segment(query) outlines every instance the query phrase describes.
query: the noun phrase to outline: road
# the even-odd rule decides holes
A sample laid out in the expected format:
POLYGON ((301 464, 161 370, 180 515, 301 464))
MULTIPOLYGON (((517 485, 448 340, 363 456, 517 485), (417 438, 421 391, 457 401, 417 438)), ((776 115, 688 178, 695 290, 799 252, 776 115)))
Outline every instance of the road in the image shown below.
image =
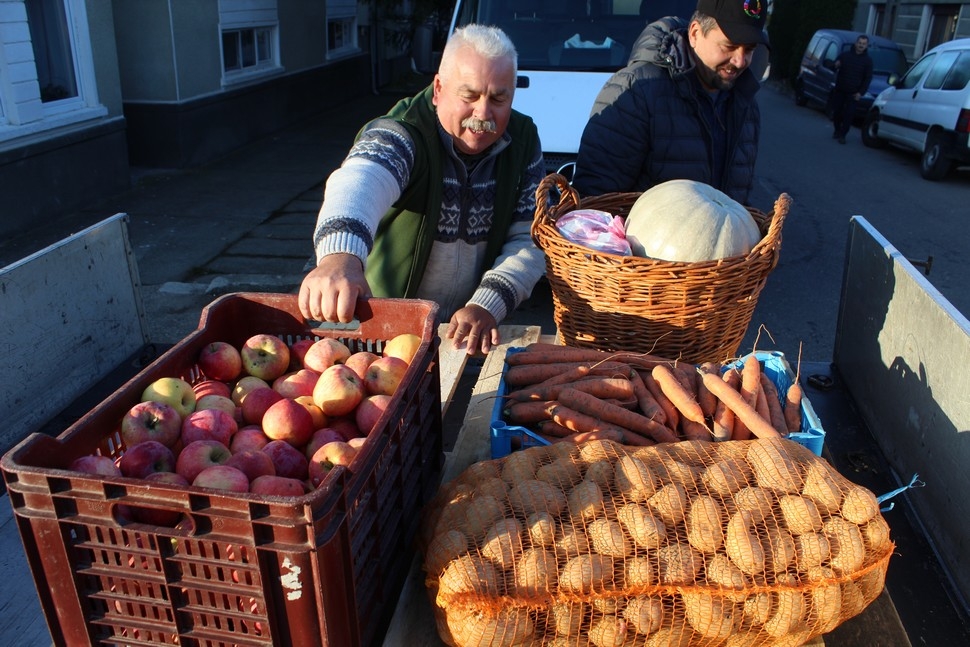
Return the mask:
POLYGON ((919 261, 933 258, 928 280, 961 314, 970 315, 970 276, 965 257, 970 241, 970 230, 967 226, 967 201, 970 197, 970 170, 960 169, 941 182, 930 182, 919 177, 919 155, 894 149, 875 150, 863 146, 858 128, 853 129, 845 146, 831 138, 831 126, 820 110, 796 106, 792 98, 776 86, 765 87, 758 95, 762 113, 762 127, 756 182, 751 205, 767 212, 780 193, 789 193, 794 203, 784 227, 781 257, 760 298, 741 351, 750 351, 760 330, 758 348, 783 350, 789 358, 797 358, 800 343, 804 360, 829 361, 833 352, 849 218, 855 214, 867 218, 907 259, 919 261))

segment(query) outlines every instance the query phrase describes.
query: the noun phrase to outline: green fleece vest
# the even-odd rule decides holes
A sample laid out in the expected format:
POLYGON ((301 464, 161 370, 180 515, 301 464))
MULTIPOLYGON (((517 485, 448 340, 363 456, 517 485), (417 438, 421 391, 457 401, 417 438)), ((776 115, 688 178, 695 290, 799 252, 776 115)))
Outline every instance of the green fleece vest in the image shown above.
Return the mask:
MULTIPOLYGON (((416 96, 399 101, 385 117, 395 119, 405 125, 415 142, 415 161, 410 176, 410 182, 398 200, 382 218, 377 229, 373 249, 369 255, 365 275, 374 296, 412 298, 421 282, 438 227, 443 186, 443 150, 437 125, 437 118, 432 101, 433 90, 430 86, 416 96)), ((502 249, 522 187, 522 182, 538 141, 537 132, 530 117, 513 111, 508 128, 512 142, 496 159, 496 196, 492 226, 486 248, 486 267, 491 268, 502 249)))

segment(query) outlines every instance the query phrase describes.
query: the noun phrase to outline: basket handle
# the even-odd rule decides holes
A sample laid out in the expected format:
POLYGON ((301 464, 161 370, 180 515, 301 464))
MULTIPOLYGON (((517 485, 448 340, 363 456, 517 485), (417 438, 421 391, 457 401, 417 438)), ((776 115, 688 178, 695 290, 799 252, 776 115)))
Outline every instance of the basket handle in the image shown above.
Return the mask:
POLYGON ((781 232, 785 219, 788 214, 792 200, 790 196, 786 193, 782 193, 775 202, 773 208, 771 221, 766 235, 755 245, 750 254, 752 255, 769 253, 774 250, 780 245, 781 239, 781 232))
POLYGON ((532 228, 532 237, 536 239, 536 226, 545 217, 555 223, 555 219, 550 212, 563 213, 578 206, 580 202, 579 194, 569 183, 566 177, 558 173, 551 173, 541 180, 536 190, 536 208, 532 228), (558 203, 551 209, 550 192, 553 188, 557 189, 559 196, 558 203))

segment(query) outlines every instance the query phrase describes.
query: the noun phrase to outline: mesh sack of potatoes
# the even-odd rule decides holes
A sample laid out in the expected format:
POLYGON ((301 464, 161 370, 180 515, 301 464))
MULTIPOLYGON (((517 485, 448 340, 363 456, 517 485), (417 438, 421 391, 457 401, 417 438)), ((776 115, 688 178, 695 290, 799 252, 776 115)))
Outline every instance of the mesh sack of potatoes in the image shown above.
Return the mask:
POLYGON ((588 645, 599 647, 626 645, 800 645, 858 614, 881 593, 893 543, 874 494, 844 478, 825 461, 790 440, 770 439, 716 443, 693 441, 647 447, 624 446, 607 441, 557 444, 518 451, 500 459, 476 463, 442 488, 426 509, 420 539, 427 584, 439 634, 446 643, 459 646, 588 645))

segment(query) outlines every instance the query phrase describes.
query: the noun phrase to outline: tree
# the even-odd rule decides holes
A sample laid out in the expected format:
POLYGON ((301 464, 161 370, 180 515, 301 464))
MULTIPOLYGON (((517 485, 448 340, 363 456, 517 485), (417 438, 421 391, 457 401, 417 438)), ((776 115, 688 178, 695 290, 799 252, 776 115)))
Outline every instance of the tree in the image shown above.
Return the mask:
POLYGON ((802 55, 814 32, 821 28, 851 29, 856 8, 856 0, 815 0, 808 2, 801 0, 774 0, 772 17, 768 29, 771 42, 771 60, 773 76, 782 79, 793 80, 797 75, 802 55))

